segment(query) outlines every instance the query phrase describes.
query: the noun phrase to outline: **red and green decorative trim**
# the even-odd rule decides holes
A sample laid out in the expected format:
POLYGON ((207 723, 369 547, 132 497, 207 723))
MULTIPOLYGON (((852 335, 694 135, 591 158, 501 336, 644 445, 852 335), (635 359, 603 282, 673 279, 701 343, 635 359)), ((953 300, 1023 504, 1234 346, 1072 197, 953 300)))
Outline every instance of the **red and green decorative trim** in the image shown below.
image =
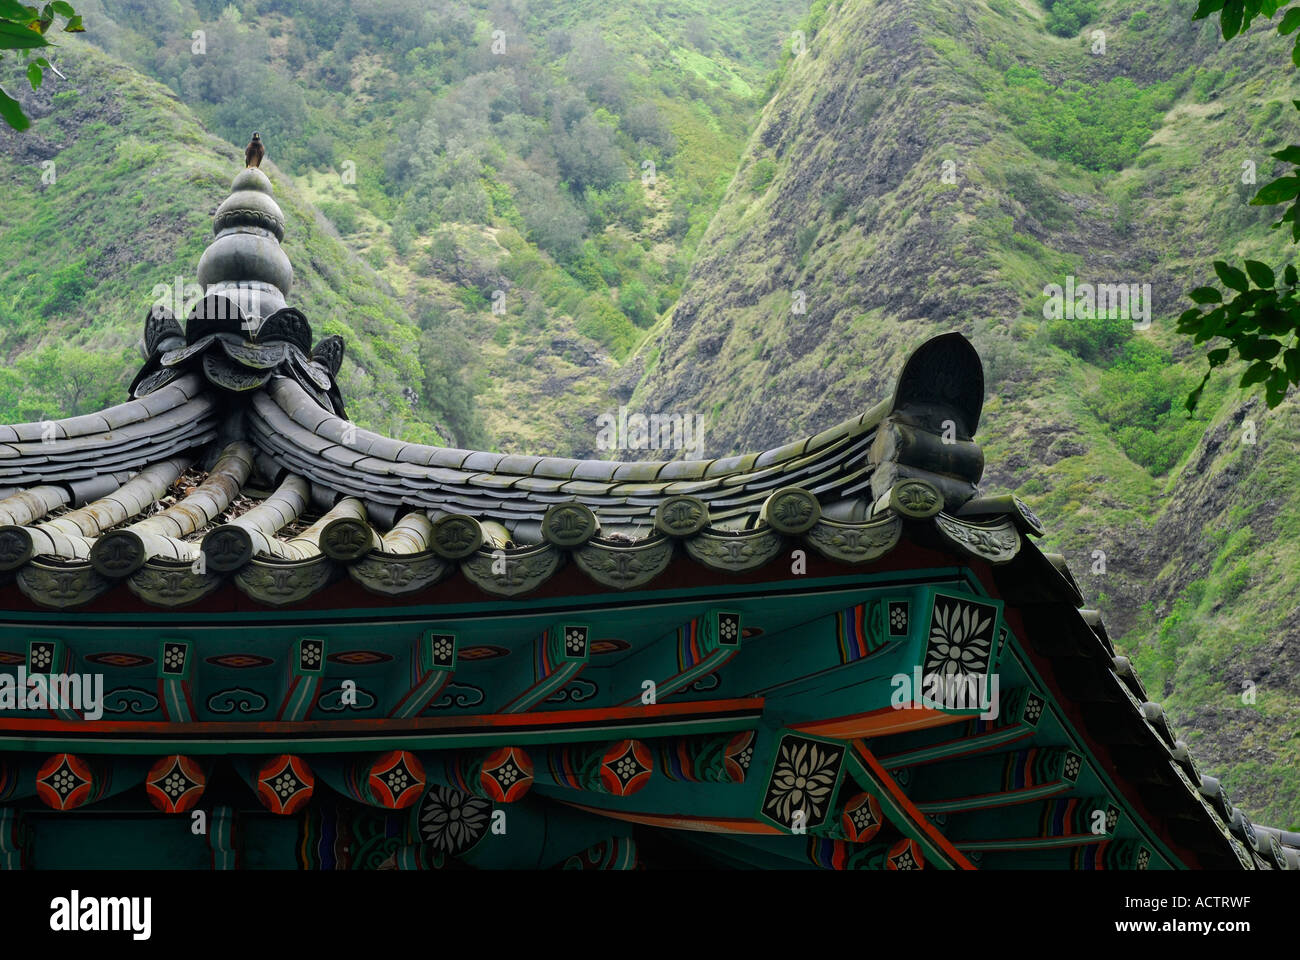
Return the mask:
MULTIPOLYGON (((885 628, 885 608, 881 601, 877 600, 851 607, 834 613, 834 629, 840 664, 848 664, 869 656, 884 647, 892 638, 885 628)), ((910 621, 910 602, 906 600, 890 601, 889 606, 896 619, 901 617, 904 625, 902 630, 897 636, 902 637, 907 635, 907 625, 910 621)))
MULTIPOLYGON (((740 613, 711 609, 701 617, 695 618, 676 630, 672 648, 675 652, 675 662, 666 662, 663 656, 648 665, 647 671, 655 669, 656 662, 664 672, 674 671, 663 679, 655 681, 655 695, 656 701, 682 691, 701 678, 720 669, 738 653, 743 639, 743 629, 740 613)), ((643 690, 633 695, 624 704, 640 702, 643 690)))
POLYGON ((286 693, 275 718, 281 721, 302 721, 308 719, 317 700, 327 657, 327 644, 325 638, 313 637, 303 637, 293 645, 289 665, 289 680, 286 693))
POLYGON ((522 799, 529 791, 534 781, 533 762, 528 753, 520 747, 508 746, 482 751, 447 751, 424 755, 422 759, 430 782, 439 783, 477 797, 498 803, 511 803, 522 799))
POLYGON ((303 758, 289 754, 281 754, 267 759, 255 771, 256 792, 259 800, 266 809, 275 815, 292 816, 308 804, 315 792, 316 778, 310 766, 303 758))
POLYGON ((59 753, 47 758, 39 767, 36 774, 36 792, 39 799, 49 808, 60 811, 70 811, 94 802, 107 794, 111 778, 111 765, 97 758, 84 758, 73 754, 59 753))
POLYGON ((410 687, 389 713, 390 717, 406 718, 418 716, 440 693, 455 671, 458 649, 457 636, 452 632, 431 630, 424 632, 412 652, 410 687))
POLYGON ((533 683, 500 709, 500 713, 516 713, 528 711, 565 685, 585 667, 588 662, 590 627, 578 624, 565 624, 551 627, 535 640, 533 650, 533 683))
POLYGON ((676 781, 721 783, 743 783, 752 762, 756 734, 752 729, 732 735, 674 738, 658 741, 655 746, 660 768, 668 779, 676 781))
POLYGON ((653 757, 647 746, 638 740, 621 740, 607 744, 582 744, 549 746, 543 752, 544 761, 537 769, 537 783, 618 796, 626 796, 636 793, 647 785, 654 771, 653 757))
POLYGON ((176 814, 190 811, 197 805, 206 788, 207 776, 199 761, 183 755, 171 755, 159 759, 150 768, 145 778, 146 792, 151 804, 163 814, 176 814))

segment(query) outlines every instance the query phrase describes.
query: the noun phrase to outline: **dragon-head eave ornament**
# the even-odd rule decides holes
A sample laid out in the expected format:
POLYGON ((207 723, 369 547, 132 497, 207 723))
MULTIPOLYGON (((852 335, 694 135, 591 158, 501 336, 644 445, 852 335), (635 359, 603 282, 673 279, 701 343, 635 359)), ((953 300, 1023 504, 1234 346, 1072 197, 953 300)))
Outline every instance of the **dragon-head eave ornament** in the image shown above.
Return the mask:
POLYGON ((345 352, 343 337, 333 334, 312 345, 312 329, 302 312, 290 307, 283 307, 261 320, 245 314, 233 300, 220 294, 210 294, 192 308, 184 328, 167 308, 155 305, 146 316, 144 344, 148 359, 130 386, 131 397, 145 397, 191 371, 200 372, 211 385, 229 394, 243 395, 258 391, 277 375, 293 378, 324 409, 346 418, 343 401, 336 381, 345 352))
POLYGON ((231 194, 218 206, 213 223, 214 238, 198 262, 198 282, 205 295, 190 311, 184 325, 162 304, 153 305, 146 318, 144 336, 146 363, 130 386, 133 399, 149 395, 191 371, 200 372, 209 383, 230 396, 248 395, 264 387, 275 376, 291 377, 324 409, 346 418, 337 379, 344 355, 344 340, 335 334, 313 345, 311 326, 301 312, 284 304, 293 280, 293 268, 280 243, 284 236, 285 216, 274 199, 272 183, 263 170, 250 167, 239 172, 231 184, 231 194))

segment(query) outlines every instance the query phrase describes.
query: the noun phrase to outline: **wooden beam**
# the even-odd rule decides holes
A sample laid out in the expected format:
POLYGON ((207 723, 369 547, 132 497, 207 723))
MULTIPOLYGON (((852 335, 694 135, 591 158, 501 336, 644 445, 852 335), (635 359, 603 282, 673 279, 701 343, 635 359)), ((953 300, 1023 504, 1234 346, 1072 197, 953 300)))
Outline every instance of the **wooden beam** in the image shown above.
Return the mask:
POLYGON ((437 630, 427 630, 422 633, 411 652, 412 672, 413 676, 411 685, 388 713, 388 717, 405 718, 417 717, 429 704, 434 701, 455 672, 458 650, 458 641, 455 633, 437 630))
POLYGON ((496 712, 507 714, 529 711, 571 680, 587 665, 589 658, 589 626, 569 623, 553 625, 534 640, 532 655, 532 676, 529 684, 496 712))
POLYGON ((540 751, 535 773, 536 784, 627 797, 644 788, 650 781, 654 768, 652 752, 638 740, 620 740, 611 743, 593 744, 567 744, 547 746, 540 751))
POLYGON ((528 753, 521 748, 511 746, 482 751, 442 751, 419 754, 430 782, 455 788, 476 797, 499 803, 511 803, 522 799, 529 791, 534 781, 534 764, 528 753))
POLYGON ((321 758, 316 765, 316 773, 332 788, 346 797, 367 805, 392 810, 405 809, 417 803, 425 792, 427 780, 423 764, 416 754, 403 750, 393 750, 384 753, 350 757, 335 757, 321 758))
MULTIPOLYGON (((682 691, 701 678, 721 668, 739 652, 743 637, 740 613, 709 609, 704 615, 694 618, 661 641, 650 646, 635 662, 626 664, 622 673, 643 676, 646 680, 655 682, 653 703, 682 691)), ((644 689, 638 689, 623 705, 643 702, 644 689)))
POLYGON ((679 781, 739 784, 745 782, 753 756, 756 733, 753 729, 734 734, 668 738, 653 742, 659 768, 669 780, 679 781))

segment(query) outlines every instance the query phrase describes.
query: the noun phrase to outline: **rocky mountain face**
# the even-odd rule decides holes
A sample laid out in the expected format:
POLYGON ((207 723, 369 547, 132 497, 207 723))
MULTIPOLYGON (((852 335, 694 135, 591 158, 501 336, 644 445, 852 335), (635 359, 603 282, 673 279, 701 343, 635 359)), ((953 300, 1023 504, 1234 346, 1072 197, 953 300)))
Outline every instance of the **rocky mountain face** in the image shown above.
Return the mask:
POLYGON ((1076 36, 1053 36, 1035 2, 842 0, 820 11, 803 51, 791 56, 706 235, 678 300, 635 357, 632 409, 705 415, 710 456, 769 447, 863 410, 890 389, 905 352, 930 335, 956 328, 971 337, 984 357, 989 391, 979 439, 986 452, 985 490, 1018 492, 1042 517, 1084 588, 1209 770, 1223 774, 1241 803, 1261 820, 1292 824, 1300 820, 1300 791, 1291 770, 1300 753, 1300 640, 1296 436, 1300 422, 1293 399, 1272 412, 1221 376, 1190 420, 1181 405, 1204 364, 1202 352, 1172 332, 1187 289, 1209 279, 1212 259, 1245 255, 1282 265, 1291 252, 1268 226, 1269 212, 1244 205, 1255 189, 1242 178, 1271 179, 1269 153, 1294 137, 1287 49, 1261 31, 1222 47, 1215 26, 1190 23, 1195 4, 1108 3, 1076 36), (1128 316, 1053 316, 1044 287, 1119 283, 1150 298, 1135 297, 1128 316))

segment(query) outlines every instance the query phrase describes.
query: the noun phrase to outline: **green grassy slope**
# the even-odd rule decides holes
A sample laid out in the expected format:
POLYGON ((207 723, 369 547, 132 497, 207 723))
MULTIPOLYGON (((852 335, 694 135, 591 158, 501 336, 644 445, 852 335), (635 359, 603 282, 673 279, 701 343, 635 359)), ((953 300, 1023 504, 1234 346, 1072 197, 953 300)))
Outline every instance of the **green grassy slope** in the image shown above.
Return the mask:
POLYGON ((1207 768, 1224 777, 1236 800, 1261 821, 1290 826, 1300 821, 1300 685, 1299 564, 1300 463, 1294 456, 1299 417, 1293 400, 1270 413, 1219 378, 1190 422, 1180 408, 1205 361, 1171 331, 1187 289, 1207 279, 1212 258, 1247 255, 1280 265, 1291 252, 1240 181, 1244 161, 1255 161, 1259 184, 1270 178, 1268 153, 1299 134, 1288 101, 1297 95, 1283 46, 1256 33, 1221 49, 1214 27, 1189 23, 1194 3, 1101 2, 1097 18, 1071 37, 1051 34, 1037 0, 919 0, 906 4, 846 0, 813 6, 807 52, 788 61, 672 312, 659 323, 638 356, 645 367, 633 406, 705 415, 711 453, 763 448, 834 422, 884 396, 907 351, 932 334, 955 327, 973 338, 985 361, 989 393, 980 434, 989 466, 984 488, 1017 491, 1044 517, 1084 588, 1207 768), (1135 333, 1129 321, 1047 319, 1043 288, 1068 276, 1087 281, 1152 284, 1152 328, 1135 333), (1094 53, 1094 30, 1105 31, 1105 53, 1094 53))
MULTIPOLYGON (((80 412, 125 398, 125 387, 141 361, 136 347, 157 284, 194 283, 198 259, 212 235, 212 218, 243 158, 227 143, 204 131, 191 112, 159 85, 88 46, 74 41, 62 64, 70 82, 46 87, 32 109, 40 117, 27 134, 0 133, 0 348, 7 368, 0 380, 0 420, 6 422, 80 412), (64 374, 70 366, 95 362, 97 378, 88 393, 72 391, 64 374)), ((355 421, 404 436, 440 442, 448 436, 436 426, 447 415, 437 395, 412 405, 402 391, 419 387, 425 375, 415 326, 372 269, 358 260, 334 236, 293 181, 272 164, 267 167, 288 222, 284 246, 297 274, 290 300, 308 316, 317 337, 340 332, 349 345, 341 382, 355 421)))
POLYGON ((430 6, 422 0, 237 0, 87 0, 90 39, 165 83, 216 133, 241 145, 255 128, 348 246, 387 281, 414 322, 427 357, 445 357, 442 371, 424 384, 448 404, 458 443, 534 453, 595 452, 595 415, 618 404, 608 388, 622 376, 622 362, 677 294, 696 246, 730 178, 761 103, 763 82, 805 0, 566 2, 530 5, 464 0, 430 6), (195 53, 195 31, 202 31, 202 53, 195 53))

